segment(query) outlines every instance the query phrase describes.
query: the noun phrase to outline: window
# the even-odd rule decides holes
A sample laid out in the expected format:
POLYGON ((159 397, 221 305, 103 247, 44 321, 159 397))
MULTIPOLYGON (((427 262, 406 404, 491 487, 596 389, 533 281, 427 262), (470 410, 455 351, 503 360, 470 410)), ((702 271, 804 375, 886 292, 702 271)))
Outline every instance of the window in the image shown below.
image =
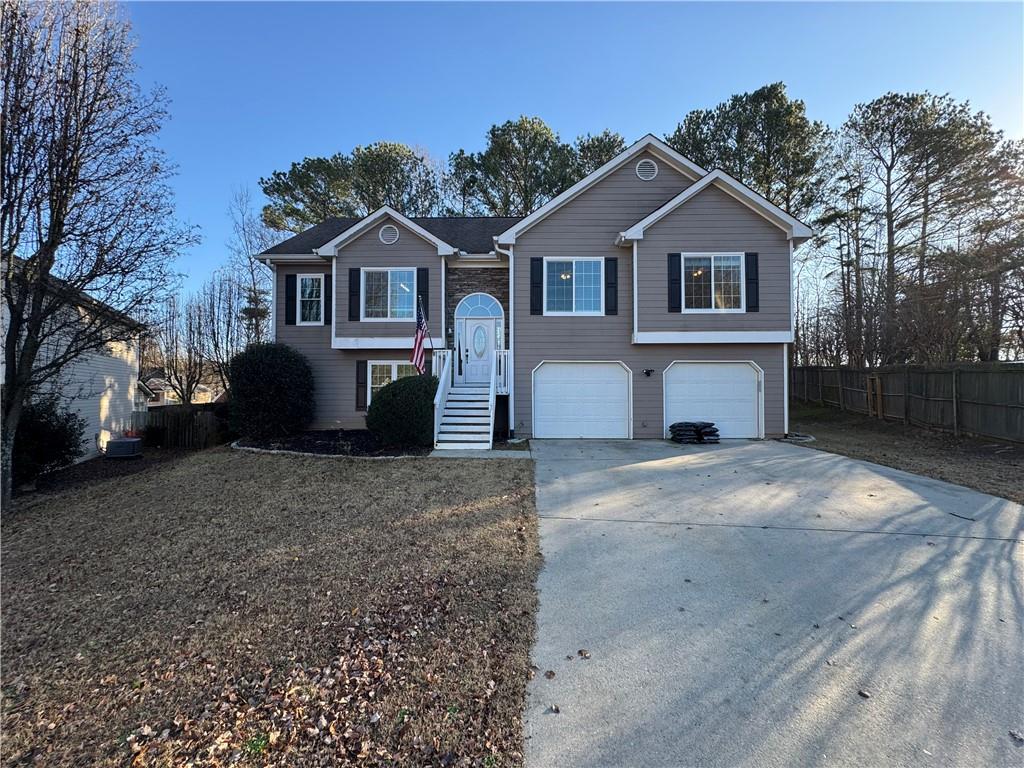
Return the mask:
POLYGON ((690 254, 683 257, 683 312, 742 312, 744 303, 743 254, 690 254))
POLYGON ((323 325, 323 303, 324 299, 323 284, 323 275, 299 275, 299 296, 297 325, 323 325))
POLYGON ((377 392, 386 385, 400 378, 418 375, 418 371, 415 366, 407 362, 393 361, 369 361, 367 403, 367 407, 377 392))
POLYGON ((544 314, 603 314, 604 310, 603 301, 604 297, 603 280, 604 260, 599 258, 561 259, 545 259, 544 296, 544 314))
POLYGON ((416 273, 415 269, 364 269, 362 273, 363 281, 363 297, 362 320, 415 320, 415 298, 416 294, 415 277, 416 273))

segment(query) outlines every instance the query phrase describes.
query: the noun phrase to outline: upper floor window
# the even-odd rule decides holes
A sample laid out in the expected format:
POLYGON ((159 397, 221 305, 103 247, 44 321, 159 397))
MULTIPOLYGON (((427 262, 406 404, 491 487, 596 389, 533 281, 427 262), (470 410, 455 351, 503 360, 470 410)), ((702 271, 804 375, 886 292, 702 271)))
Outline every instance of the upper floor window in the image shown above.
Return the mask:
POLYGON ((323 325, 324 307, 324 296, 323 283, 324 277, 321 273, 316 275, 298 275, 299 287, 298 318, 296 322, 300 325, 323 325))
POLYGON ((744 304, 744 261, 743 254, 733 253, 709 254, 683 254, 683 301, 682 308, 684 312, 742 312, 744 304))
POLYGON ((415 320, 416 269, 362 269, 363 286, 362 295, 363 299, 362 320, 415 320))
POLYGON ((600 258, 579 258, 573 259, 547 258, 544 262, 545 271, 544 280, 544 315, 573 314, 586 314, 599 315, 604 313, 604 280, 603 276, 604 260, 600 258))

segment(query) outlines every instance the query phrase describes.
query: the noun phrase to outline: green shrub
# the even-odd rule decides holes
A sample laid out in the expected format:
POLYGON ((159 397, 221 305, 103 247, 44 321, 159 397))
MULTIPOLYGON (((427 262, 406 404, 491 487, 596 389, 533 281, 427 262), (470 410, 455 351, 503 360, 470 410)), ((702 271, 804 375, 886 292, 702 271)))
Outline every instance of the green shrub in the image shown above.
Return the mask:
POLYGON ((374 394, 366 418, 367 428, 386 446, 433 446, 433 401, 438 385, 438 379, 433 376, 420 375, 401 378, 387 385, 374 394))
POLYGON ((12 477, 15 488, 34 481, 42 473, 70 465, 85 452, 82 441, 87 424, 86 420, 61 405, 56 396, 48 396, 26 403, 17 426, 12 457, 12 477))
POLYGON ((306 358, 296 350, 284 344, 268 344, 253 344, 230 360, 228 375, 230 388, 230 423, 232 430, 243 436, 259 438, 280 437, 301 432, 307 428, 315 413, 315 388, 312 370, 306 358))

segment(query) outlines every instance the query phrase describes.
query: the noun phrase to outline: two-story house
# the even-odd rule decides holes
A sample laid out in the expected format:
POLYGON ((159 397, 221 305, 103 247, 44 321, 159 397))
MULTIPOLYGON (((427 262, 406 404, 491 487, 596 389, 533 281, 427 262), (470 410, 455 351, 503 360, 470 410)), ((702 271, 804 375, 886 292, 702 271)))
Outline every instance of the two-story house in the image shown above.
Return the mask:
POLYGON ((317 385, 317 427, 360 428, 375 391, 396 378, 417 373, 409 363, 418 303, 429 321, 432 371, 440 377, 435 432, 439 447, 490 446, 496 411, 502 412, 515 436, 542 438, 662 438, 669 424, 683 420, 714 421, 724 438, 760 438, 787 433, 787 345, 793 341, 792 260, 793 249, 813 234, 804 224, 721 171, 707 172, 650 134, 525 218, 455 217, 408 218, 386 207, 360 219, 330 219, 273 247, 260 255, 274 272, 275 339, 303 351, 313 364, 317 385))

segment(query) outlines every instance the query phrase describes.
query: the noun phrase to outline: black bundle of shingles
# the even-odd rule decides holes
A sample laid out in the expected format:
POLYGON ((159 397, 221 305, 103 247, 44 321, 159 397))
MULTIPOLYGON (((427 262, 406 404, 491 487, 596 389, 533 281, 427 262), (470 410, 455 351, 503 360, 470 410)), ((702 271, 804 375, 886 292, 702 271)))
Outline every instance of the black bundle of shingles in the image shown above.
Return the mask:
POLYGON ((687 444, 704 443, 719 443, 719 431, 712 422, 697 421, 699 422, 677 422, 669 426, 671 438, 674 442, 687 444))

